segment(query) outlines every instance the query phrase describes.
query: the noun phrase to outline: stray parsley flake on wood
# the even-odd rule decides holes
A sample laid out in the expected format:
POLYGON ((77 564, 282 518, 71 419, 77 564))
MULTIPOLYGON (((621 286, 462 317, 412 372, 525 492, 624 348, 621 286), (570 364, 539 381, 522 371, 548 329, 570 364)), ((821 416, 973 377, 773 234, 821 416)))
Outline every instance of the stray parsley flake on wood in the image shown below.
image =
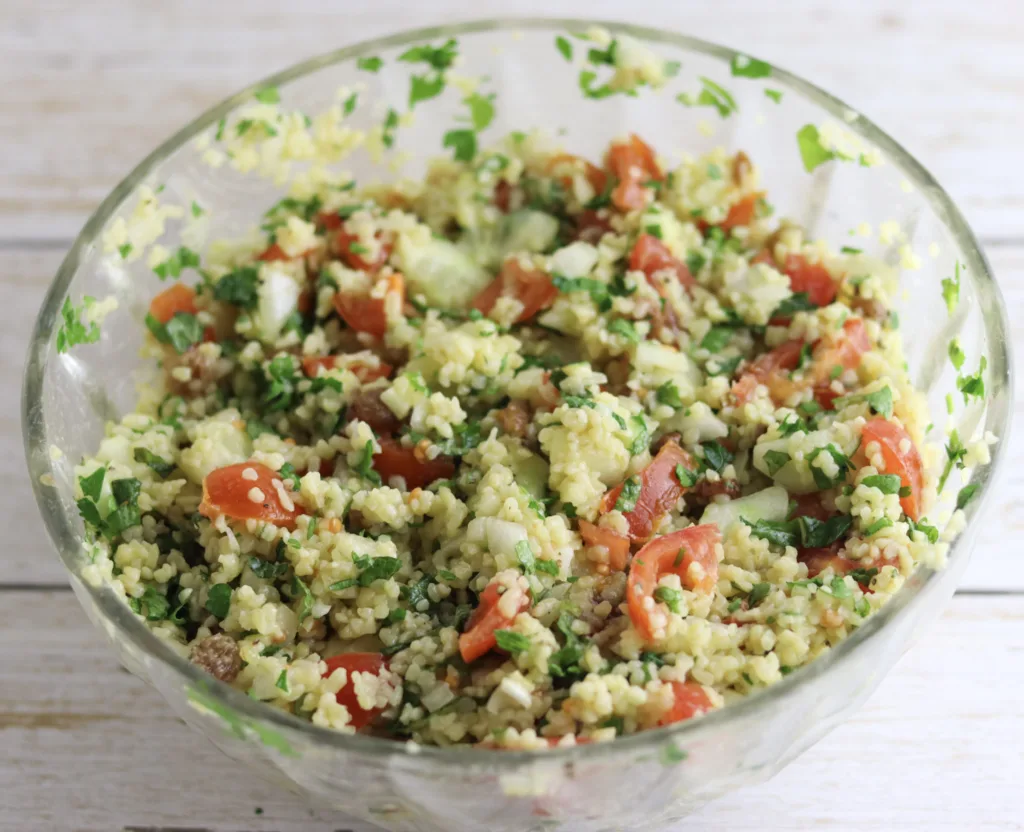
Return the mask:
POLYGON ((58 353, 66 353, 72 346, 97 342, 100 337, 100 330, 98 324, 94 321, 89 321, 88 326, 83 320, 86 316, 88 310, 95 302, 95 298, 86 295, 83 299, 82 307, 77 308, 72 305, 70 298, 66 298, 61 309, 62 324, 58 330, 56 338, 56 346, 58 353))

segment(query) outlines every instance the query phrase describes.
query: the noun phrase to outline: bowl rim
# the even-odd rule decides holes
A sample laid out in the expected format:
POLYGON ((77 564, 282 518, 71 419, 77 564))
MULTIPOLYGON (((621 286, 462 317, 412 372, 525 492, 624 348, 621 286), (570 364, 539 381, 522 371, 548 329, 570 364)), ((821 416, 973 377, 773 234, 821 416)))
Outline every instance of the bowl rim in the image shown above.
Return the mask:
MULTIPOLYGON (((932 587, 938 573, 920 566, 898 593, 841 644, 762 691, 694 720, 623 736, 608 742, 531 751, 505 750, 500 754, 473 746, 438 747, 339 732, 312 724, 254 699, 209 675, 172 650, 142 623, 105 583, 99 588, 86 584, 71 568, 81 545, 53 489, 40 480, 53 472, 41 411, 44 381, 53 333, 63 301, 82 258, 111 217, 160 162, 267 86, 280 86, 324 68, 384 49, 401 47, 441 37, 524 30, 568 34, 596 26, 646 42, 665 45, 731 62, 734 58, 755 56, 689 35, 611 20, 549 17, 495 17, 406 30, 344 46, 297 63, 248 86, 203 112, 152 151, 113 189, 85 223, 60 266, 46 294, 31 337, 22 386, 23 441, 35 498, 49 535, 73 583, 85 591, 122 639, 181 677, 183 684, 255 723, 271 724, 324 747, 384 759, 403 759, 456 767, 507 771, 535 763, 567 764, 641 751, 657 751, 673 741, 693 742, 733 721, 765 711, 797 687, 806 685, 843 664, 891 621, 903 616, 932 587)), ((1002 469, 1012 415, 1013 377, 1006 305, 981 247, 958 208, 931 174, 889 135, 830 93, 772 63, 772 79, 846 123, 846 127, 875 145, 895 162, 957 239, 967 264, 967 275, 989 307, 985 320, 990 380, 1003 394, 989 399, 985 423, 999 437, 989 464, 975 469, 969 482, 980 485, 980 495, 965 510, 968 523, 950 545, 949 560, 969 557, 965 533, 986 508, 991 487, 1002 469)))

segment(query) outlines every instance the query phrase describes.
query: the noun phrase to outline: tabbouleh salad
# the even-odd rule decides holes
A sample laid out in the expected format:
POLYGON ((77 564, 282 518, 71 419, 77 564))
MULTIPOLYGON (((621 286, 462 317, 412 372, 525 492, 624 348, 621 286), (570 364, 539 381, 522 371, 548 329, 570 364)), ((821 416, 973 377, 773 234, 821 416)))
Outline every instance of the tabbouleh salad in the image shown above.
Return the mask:
MULTIPOLYGON (((897 273, 876 258, 807 239, 800 226, 776 219, 751 157, 718 150, 671 168, 640 136, 622 135, 596 163, 565 152, 536 135, 513 134, 487 151, 445 138, 456 158, 432 162, 424 181, 364 187, 327 177, 269 209, 258 245, 162 252, 156 271, 173 283, 151 300, 145 357, 159 361, 161 376, 77 469, 79 508, 93 540, 91 578, 110 582, 142 619, 192 661, 261 702, 330 728, 428 744, 530 749, 599 741, 695 717, 777 682, 846 638, 893 595, 918 564, 942 565, 947 545, 925 515, 952 466, 985 459, 986 443, 967 449, 953 434, 942 479, 941 451, 926 444, 927 406, 908 381, 892 305, 897 273)), ((133 247, 121 229, 121 257, 133 247)))

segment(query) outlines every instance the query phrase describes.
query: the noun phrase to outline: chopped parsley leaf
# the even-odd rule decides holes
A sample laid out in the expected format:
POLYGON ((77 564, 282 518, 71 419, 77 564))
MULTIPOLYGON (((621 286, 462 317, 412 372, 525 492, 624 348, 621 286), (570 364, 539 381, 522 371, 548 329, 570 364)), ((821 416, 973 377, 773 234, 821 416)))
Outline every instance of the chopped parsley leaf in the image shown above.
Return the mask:
POLYGON ((957 386, 963 396, 965 405, 972 396, 983 399, 985 395, 985 387, 983 375, 987 365, 987 358, 983 355, 980 360, 978 370, 976 374, 963 376, 957 379, 957 386))
POLYGON ((892 526, 893 524, 892 520, 887 517, 881 517, 867 527, 864 531, 865 536, 869 537, 881 530, 892 526))
POLYGON ((100 337, 100 330, 98 324, 94 321, 90 321, 88 327, 83 321, 87 309, 95 303, 95 299, 89 296, 85 296, 81 308, 75 308, 72 304, 70 298, 65 298, 61 311, 62 323, 57 333, 56 340, 56 346, 58 353, 66 353, 72 346, 97 342, 100 337))
POLYGON ((232 591, 230 585, 223 583, 213 585, 209 588, 206 602, 204 608, 217 618, 221 620, 227 617, 230 609, 232 591))
POLYGON ((759 605, 771 592, 771 584, 767 582, 754 583, 747 597, 748 608, 753 608, 759 605))
POLYGON ((955 264, 954 275, 952 278, 945 278, 941 281, 942 293, 947 309, 949 315, 953 316, 959 301, 959 296, 961 284, 961 265, 958 260, 955 264))
POLYGON ((706 466, 720 473, 725 466, 733 461, 733 454, 716 441, 708 441, 703 444, 703 460, 706 466))
POLYGON ((773 477, 784 466, 791 461, 791 456, 786 452, 774 450, 769 450, 765 452, 763 459, 767 467, 769 476, 773 477))
POLYGON ((683 595, 680 591, 670 587, 664 586, 658 586, 653 593, 654 599, 665 604, 670 611, 677 614, 681 614, 682 608, 683 595))
POLYGON ((443 138, 443 147, 452 149, 455 161, 469 162, 473 159, 477 151, 477 142, 476 133, 469 129, 457 129, 447 131, 443 138))
POLYGON ((254 98, 258 101, 265 104, 277 104, 280 100, 279 90, 273 86, 268 86, 256 91, 254 94, 254 98))
POLYGON ((555 37, 555 45, 558 50, 566 60, 571 62, 573 58, 573 48, 571 42, 563 36, 560 35, 555 37))
POLYGON ((961 509, 965 508, 975 496, 979 488, 979 484, 969 484, 960 490, 957 496, 956 503, 956 508, 961 509))
POLYGON ((675 383, 670 380, 659 386, 656 391, 656 399, 660 404, 664 404, 673 408, 677 409, 683 406, 679 390, 675 383))
POLYGON ((797 133, 798 147, 805 170, 810 172, 825 162, 838 158, 836 153, 823 147, 821 143, 818 128, 812 124, 805 124, 797 133))
POLYGON ((174 470, 175 466, 147 449, 139 447, 134 449, 133 457, 136 462, 144 463, 154 471, 160 478, 165 478, 174 470))
POLYGON ((783 96, 783 91, 769 88, 765 88, 764 91, 764 95, 776 103, 780 103, 783 96))
POLYGON ((222 276, 213 286, 213 295, 216 300, 232 304, 244 309, 253 309, 258 304, 259 272, 254 266, 243 266, 222 276))
POLYGON ((372 56, 357 59, 356 63, 357 69, 374 73, 378 72, 383 65, 383 61, 380 57, 372 56))
POLYGON ((494 632, 498 648, 514 655, 528 650, 530 646, 530 640, 528 636, 511 630, 501 629, 494 632))
POLYGON ((520 540, 515 545, 515 551, 517 559, 524 574, 530 575, 535 571, 536 565, 536 558, 528 540, 520 540))
POLYGON ((640 343, 641 338, 636 329, 634 322, 624 318, 620 318, 611 322, 608 326, 608 332, 620 335, 630 342, 636 344, 640 343))
POLYGON ((199 255, 194 251, 181 245, 177 250, 170 255, 164 262, 156 266, 153 270, 161 280, 171 277, 179 277, 185 268, 197 268, 201 265, 199 255))
POLYGON ((367 440, 364 447, 362 455, 357 466, 357 471, 362 477, 378 486, 382 485, 382 480, 379 473, 373 469, 373 440, 367 440))
POLYGON ((681 464, 677 464, 675 468, 676 477, 682 486, 688 488, 692 488, 696 483, 698 478, 697 473, 686 468, 681 464))
POLYGON ((731 62, 731 72, 733 76, 750 78, 754 79, 759 78, 770 77, 772 72, 771 65, 763 61, 755 59, 742 55, 735 55, 731 62))
POLYGON ((883 474, 865 477, 861 482, 861 484, 872 488, 876 488, 885 494, 895 494, 899 493, 901 486, 901 479, 898 475, 892 474, 883 474))
POLYGON ((634 510, 641 491, 641 480, 638 476, 633 476, 624 481, 620 494, 614 506, 614 510, 626 513, 632 512, 634 510))

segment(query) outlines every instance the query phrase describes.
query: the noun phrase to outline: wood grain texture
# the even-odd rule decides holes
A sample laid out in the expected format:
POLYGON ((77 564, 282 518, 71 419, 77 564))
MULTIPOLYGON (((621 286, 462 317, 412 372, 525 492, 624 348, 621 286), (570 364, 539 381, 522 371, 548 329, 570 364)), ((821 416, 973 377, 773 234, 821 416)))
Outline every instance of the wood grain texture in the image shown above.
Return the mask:
MULTIPOLYGON (((171 715, 159 694, 122 670, 68 592, 0 593, 2 619, 20 621, 20 629, 0 631, 5 683, 0 691, 0 731, 7 764, 0 767, 0 830, 114 830, 127 826, 323 832, 342 829, 369 830, 363 825, 310 809, 296 798, 228 765, 218 750, 171 715)), ((1024 677, 1024 597, 960 597, 955 598, 927 637, 906 655, 861 712, 771 781, 709 805, 683 828, 715 831, 747 828, 754 817, 762 830, 853 828, 894 830, 1013 829, 1020 816, 1016 785, 1024 742, 1024 716, 1016 705, 1024 677)))
POLYGON ((838 4, 824 0, 788 0, 783 4, 733 0, 714 3, 650 2, 625 6, 616 0, 571 1, 521 0, 513 7, 490 0, 468 5, 458 0, 350 2, 252 0, 233 2, 127 0, 5 0, 0 11, 0 168, 0 233, 12 237, 71 237, 114 184, 163 139, 224 96, 297 60, 398 29, 491 15, 581 15, 672 28, 744 49, 815 81, 874 119, 927 165, 960 204, 979 233, 988 238, 1020 237, 1024 198, 1018 175, 1021 101, 1024 97, 1024 4, 994 0, 933 0, 911 4, 877 0, 838 4))
MULTIPOLYGON (((17 395, 0 397, 0 441, 4 452, 0 456, 0 475, 9 485, 8 497, 0 507, 0 517, 12 541, 0 579, 0 585, 15 583, 64 584, 63 570, 37 517, 21 450, 17 395)), ((994 490, 980 528, 978 545, 961 587, 978 590, 1024 589, 1024 561, 1018 554, 1024 539, 1024 386, 1018 385, 1015 407, 1017 429, 1010 438, 1009 457, 1002 486, 994 490)), ((6 303, 0 304, 0 347, 3 357, 0 367, 0 389, 16 391, 20 382, 24 348, 36 310, 64 252, 17 248, 0 251, 0 285, 4 287, 6 303)), ((1011 309, 1024 309, 1024 246, 992 247, 988 253, 1011 309)), ((1024 319, 1018 316, 1012 324, 1017 366, 1024 366, 1024 319)))

